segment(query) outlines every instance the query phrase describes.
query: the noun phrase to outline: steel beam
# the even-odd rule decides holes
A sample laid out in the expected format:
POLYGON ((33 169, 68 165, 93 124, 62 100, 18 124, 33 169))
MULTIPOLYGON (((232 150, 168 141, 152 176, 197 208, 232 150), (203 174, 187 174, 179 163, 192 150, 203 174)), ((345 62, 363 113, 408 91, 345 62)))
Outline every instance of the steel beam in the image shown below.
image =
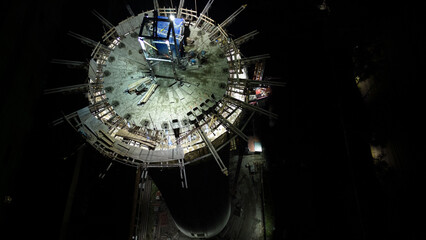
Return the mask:
POLYGON ((207 13, 209 9, 214 1, 215 0, 209 0, 203 10, 200 14, 200 18, 199 16, 195 24, 195 27, 199 27, 198 26, 201 21, 201 16, 203 15, 207 15, 207 13))
POLYGON ((180 175, 182 188, 188 188, 187 180, 186 175, 184 159, 179 159, 178 162, 180 165, 180 175))
POLYGON ((46 89, 44 90, 44 94, 49 94, 65 92, 79 91, 83 91, 87 89, 89 86, 89 84, 77 84, 79 85, 74 85, 62 87, 50 89, 46 89))
POLYGON ((257 112, 270 117, 277 119, 278 117, 278 115, 274 113, 268 111, 256 106, 252 105, 249 104, 242 101, 226 95, 225 98, 227 101, 231 103, 246 109, 257 112))
POLYGON ((243 65, 249 65, 256 62, 265 60, 271 57, 270 56, 269 54, 261 54, 263 55, 258 55, 250 57, 242 58, 243 59, 233 60, 236 61, 241 61, 239 62, 243 65))
POLYGON ((52 58, 51 63, 57 64, 61 64, 66 65, 71 68, 83 68, 87 66, 88 64, 86 62, 78 61, 67 60, 59 59, 53 59, 52 58))
POLYGON ((219 30, 219 29, 223 29, 231 23, 246 7, 247 5, 246 3, 239 8, 225 20, 216 28, 215 29, 209 36, 209 38, 213 37, 219 30))
POLYGON ((213 145, 208 138, 200 128, 198 126, 197 131, 205 143, 212 154, 214 158, 219 166, 221 170, 226 176, 228 175, 228 171, 226 167, 220 157, 213 145))
POLYGON ((92 10, 92 12, 103 24, 109 28, 114 28, 114 25, 105 18, 98 12, 96 10, 92 10))
POLYGON ((228 128, 239 136, 244 140, 247 142, 248 142, 248 138, 241 130, 236 127, 230 122, 220 114, 216 114, 216 115, 223 124, 228 128))
POLYGON ((236 17, 237 16, 246 8, 247 4, 245 4, 243 5, 232 14, 224 21, 220 24, 221 28, 224 28, 232 22, 236 17))
POLYGON ((241 36, 234 40, 234 42, 236 45, 240 45, 254 38, 254 36, 255 36, 260 33, 259 32, 258 30, 254 30, 254 31, 248 33, 242 36, 241 36))

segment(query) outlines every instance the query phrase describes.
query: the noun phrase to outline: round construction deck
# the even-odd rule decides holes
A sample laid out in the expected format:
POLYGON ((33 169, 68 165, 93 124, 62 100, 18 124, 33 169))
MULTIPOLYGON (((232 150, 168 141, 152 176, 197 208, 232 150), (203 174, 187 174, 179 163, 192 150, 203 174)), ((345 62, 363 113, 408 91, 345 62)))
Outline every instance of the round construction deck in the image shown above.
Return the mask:
POLYGON ((227 60, 222 49, 216 44, 208 39, 208 33, 190 26, 190 37, 194 42, 185 46, 185 52, 197 52, 206 51, 206 62, 202 64, 197 63, 193 65, 187 63, 185 71, 175 65, 178 81, 175 80, 172 68, 172 63, 168 62, 156 61, 151 62, 155 75, 155 80, 158 86, 147 102, 138 106, 138 103, 143 96, 126 92, 129 86, 142 78, 151 76, 148 65, 141 51, 141 47, 137 39, 137 35, 132 33, 120 39, 121 44, 112 51, 103 69, 105 74, 104 81, 104 86, 109 103, 113 106, 117 114, 127 119, 135 125, 153 129, 170 129, 175 122, 185 126, 188 112, 195 112, 194 108, 201 109, 200 105, 208 99, 214 102, 220 100, 224 96, 229 75, 227 60))

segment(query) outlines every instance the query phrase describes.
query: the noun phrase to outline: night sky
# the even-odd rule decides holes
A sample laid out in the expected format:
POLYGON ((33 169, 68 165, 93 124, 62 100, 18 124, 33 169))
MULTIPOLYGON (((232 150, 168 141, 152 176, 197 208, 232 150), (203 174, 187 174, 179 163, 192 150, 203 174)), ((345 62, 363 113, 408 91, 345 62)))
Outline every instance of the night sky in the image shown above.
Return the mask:
MULTIPOLYGON (((280 1, 281 7, 275 6, 279 1, 226 1, 216 0, 209 12, 210 17, 220 22, 246 2, 248 7, 227 30, 235 38, 256 29, 261 32, 254 40, 242 46, 241 51, 246 56, 270 53, 272 58, 267 61, 265 76, 277 77, 288 84, 285 88, 274 87, 272 96, 261 104, 281 116, 275 122, 258 115, 254 121, 255 131, 262 141, 268 163, 266 174, 276 220, 274 239, 426 239, 424 186, 425 179, 424 110, 425 96, 422 92, 425 79, 425 4, 413 5, 403 2, 392 4, 388 1, 327 1, 331 11, 320 11, 317 6, 323 1, 310 0, 296 1, 280 1), (370 143, 388 144, 397 162, 383 173, 372 161, 369 147, 370 143), (365 103, 355 84, 355 73, 376 77, 379 84, 371 103, 365 103)), ((9 1, 1 4, 0 17, 2 24, 1 44, 2 50, 0 69, 2 74, 1 100, 0 205, 0 239, 23 239, 27 237, 41 237, 45 239, 58 239, 68 192, 78 154, 76 150, 84 141, 66 124, 51 128, 48 123, 61 117, 61 111, 66 114, 87 106, 87 101, 83 94, 42 96, 43 89, 83 83, 87 76, 86 70, 72 69, 49 63, 52 58, 85 61, 90 59, 91 48, 83 45, 65 34, 70 30, 99 41, 103 33, 101 22, 92 15, 91 10, 95 9, 115 25, 129 16, 124 4, 129 3, 135 13, 153 8, 151 1, 50 1, 39 2, 33 1, 9 1), (4 203, 4 196, 12 196, 12 203, 4 203)), ((83 150, 83 162, 71 217, 71 239, 126 239, 128 235, 134 178, 134 170, 114 163, 104 180, 98 177, 110 163, 89 146, 83 150)), ((199 13, 207 1, 198 0, 199 13)), ((187 0, 185 6, 190 9, 193 1, 187 0)), ((161 6, 171 2, 158 0, 161 6)))

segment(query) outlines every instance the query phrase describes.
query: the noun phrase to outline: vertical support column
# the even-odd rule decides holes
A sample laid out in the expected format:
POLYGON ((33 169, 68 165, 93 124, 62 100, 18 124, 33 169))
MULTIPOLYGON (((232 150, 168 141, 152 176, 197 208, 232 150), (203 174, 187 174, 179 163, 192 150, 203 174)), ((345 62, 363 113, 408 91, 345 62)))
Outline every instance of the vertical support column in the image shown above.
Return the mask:
POLYGON ((139 186, 140 181, 141 177, 141 169, 139 166, 136 171, 136 175, 134 189, 133 204, 132 213, 131 217, 130 224, 129 240, 133 240, 138 228, 136 224, 135 223, 136 216, 138 204, 139 186))
POLYGON ((87 144, 83 144, 76 150, 78 151, 72 179, 69 191, 63 218, 60 233, 60 240, 64 240, 68 239, 68 233, 69 221, 71 214, 72 207, 74 202, 74 197, 78 182, 80 170, 82 162, 84 150, 84 146, 87 144))
POLYGON ((176 70, 174 61, 173 57, 173 53, 172 53, 169 40, 166 40, 166 44, 168 48, 169 55, 171 60, 172 68, 175 80, 176 80, 177 82, 178 78, 176 70))
POLYGON ((172 19, 170 22, 171 32, 172 30, 172 35, 174 43, 175 48, 176 56, 179 61, 180 58, 179 47, 177 44, 175 32, 174 25, 174 23, 172 19))
POLYGON ((180 176, 181 180, 182 188, 188 188, 187 180, 186 175, 184 159, 179 159, 178 162, 180 166, 180 176))
POLYGON ((141 186, 139 192, 139 206, 138 223, 140 236, 141 237, 137 239, 146 239, 146 236, 148 232, 149 210, 150 204, 150 200, 152 188, 152 181, 148 176, 148 172, 147 168, 144 168, 141 175, 141 183, 140 181, 141 186))
POLYGON ((154 7, 154 11, 157 11, 159 8, 158 0, 153 0, 154 7))
POLYGON ((151 77, 151 81, 152 79, 154 82, 155 77, 155 74, 151 63, 149 59, 149 57, 146 51, 146 47, 145 42, 143 37, 138 37, 138 41, 139 41, 142 48, 142 51, 144 55, 146 61, 150 70, 151 77))

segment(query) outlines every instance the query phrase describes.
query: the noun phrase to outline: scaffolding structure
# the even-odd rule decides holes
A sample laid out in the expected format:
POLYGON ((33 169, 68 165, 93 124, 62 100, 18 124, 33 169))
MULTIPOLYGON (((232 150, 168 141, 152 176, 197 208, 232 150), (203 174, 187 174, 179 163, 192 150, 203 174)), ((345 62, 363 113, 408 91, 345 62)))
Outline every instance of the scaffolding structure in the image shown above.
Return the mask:
MULTIPOLYGON (((177 167, 181 169, 180 173, 183 187, 187 187, 185 166, 208 156, 213 156, 222 172, 226 175, 228 170, 217 152, 237 136, 247 141, 248 137, 242 131, 255 112, 273 118, 279 117, 275 114, 259 107, 248 103, 248 94, 255 86, 286 86, 281 82, 264 80, 260 77, 249 79, 247 67, 251 65, 256 65, 255 76, 262 76, 266 60, 270 58, 269 54, 247 57, 243 57, 238 47, 260 33, 256 30, 248 33, 234 40, 230 38, 225 29, 248 5, 243 5, 220 24, 208 17, 208 11, 215 0, 209 0, 200 14, 193 10, 184 8, 184 0, 180 0, 177 8, 160 7, 157 0, 153 0, 154 9, 135 15, 129 5, 126 6, 131 16, 117 25, 113 24, 96 11, 92 13, 107 27, 101 43, 70 31, 69 35, 79 40, 84 44, 93 48, 91 55, 92 59, 88 63, 76 61, 56 60, 52 62, 74 66, 88 66, 88 81, 77 85, 45 90, 45 94, 86 90, 90 105, 75 112, 64 115, 51 124, 54 126, 63 122, 67 122, 78 132, 96 149, 102 154, 115 161, 142 169, 156 168, 177 167), (152 68, 156 61, 165 61, 164 59, 154 58, 147 53, 149 40, 158 41, 164 41, 168 48, 169 58, 168 62, 172 63, 175 80, 179 80, 175 68, 174 54, 170 45, 174 43, 175 56, 179 59, 178 46, 173 21, 174 17, 181 18, 193 28, 206 33, 211 44, 218 44, 222 50, 228 66, 225 73, 228 77, 225 96, 219 96, 209 95, 207 100, 189 111, 186 119, 181 121, 180 131, 175 138, 173 132, 166 129, 161 129, 157 126, 148 127, 155 122, 146 119, 146 124, 138 125, 129 120, 127 115, 122 116, 114 110, 115 106, 107 98, 103 79, 112 73, 104 69, 112 51, 122 44, 122 38, 136 34, 141 46, 145 62, 137 62, 140 66, 148 72, 155 84, 156 74, 152 68), (167 22, 169 26, 166 37, 158 36, 157 26, 158 22, 167 22), (229 129, 234 135, 223 141, 215 141, 229 129), (152 23, 151 35, 147 35, 144 31, 147 27, 148 21, 152 23), (243 112, 251 112, 250 118, 242 120, 243 112), (208 153, 203 155, 202 147, 208 149, 208 153), (172 37, 173 43, 169 42, 172 37)), ((183 83, 176 89, 177 94, 181 94, 181 86, 184 92, 190 92, 190 87, 183 83)))

